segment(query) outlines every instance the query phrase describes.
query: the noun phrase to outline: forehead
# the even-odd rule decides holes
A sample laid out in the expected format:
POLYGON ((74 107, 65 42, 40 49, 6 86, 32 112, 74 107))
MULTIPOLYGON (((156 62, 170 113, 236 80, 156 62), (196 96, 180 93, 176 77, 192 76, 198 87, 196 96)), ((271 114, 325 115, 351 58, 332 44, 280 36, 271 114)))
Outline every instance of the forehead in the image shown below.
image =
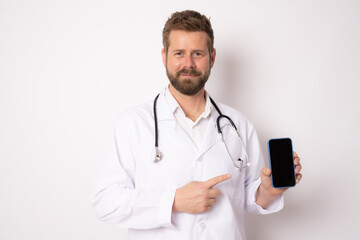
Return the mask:
POLYGON ((208 37, 206 32, 200 31, 191 32, 187 31, 179 30, 172 30, 169 36, 169 49, 207 49, 208 37))

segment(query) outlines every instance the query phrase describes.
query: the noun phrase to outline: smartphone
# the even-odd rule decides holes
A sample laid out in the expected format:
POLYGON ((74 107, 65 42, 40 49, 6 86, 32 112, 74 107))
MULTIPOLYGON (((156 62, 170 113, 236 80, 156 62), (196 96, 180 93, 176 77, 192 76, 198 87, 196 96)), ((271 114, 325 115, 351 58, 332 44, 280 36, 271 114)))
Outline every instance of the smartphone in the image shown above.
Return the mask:
POLYGON ((296 184, 295 169, 292 142, 290 138, 279 138, 275 139, 270 139, 268 142, 269 155, 270 167, 272 171, 271 177, 272 181, 272 186, 275 188, 283 188, 294 187, 296 184))

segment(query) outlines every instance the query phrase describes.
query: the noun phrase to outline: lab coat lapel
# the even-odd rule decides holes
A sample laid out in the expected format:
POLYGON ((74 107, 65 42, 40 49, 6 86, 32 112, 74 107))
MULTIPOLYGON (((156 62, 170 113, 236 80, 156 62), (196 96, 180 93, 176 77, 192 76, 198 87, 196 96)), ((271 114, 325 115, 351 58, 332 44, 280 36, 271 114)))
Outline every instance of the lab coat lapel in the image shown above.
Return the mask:
MULTIPOLYGON (((165 98, 165 91, 164 91, 162 92, 161 92, 158 100, 156 109, 157 113, 158 122, 160 123, 164 123, 168 126, 172 128, 172 130, 176 132, 175 136, 179 137, 181 139, 182 143, 186 143, 183 141, 186 141, 188 146, 186 149, 191 149, 192 152, 193 150, 195 155, 198 151, 195 145, 192 141, 190 137, 181 126, 177 124, 175 117, 170 107, 165 98)), ((158 132, 162 131, 163 130, 160 126, 158 130, 158 132)))
POLYGON ((176 120, 172 112, 170 107, 166 101, 165 96, 165 91, 162 91, 159 96, 159 98, 157 102, 156 109, 157 114, 157 118, 159 122, 162 121, 169 120, 173 121, 175 127, 175 120, 176 120))
POLYGON ((219 141, 221 140, 221 136, 218 132, 217 129, 216 120, 219 114, 218 114, 214 108, 211 110, 210 119, 210 123, 206 132, 203 144, 201 148, 200 149, 199 156, 197 157, 200 157, 206 152, 215 144, 219 141))

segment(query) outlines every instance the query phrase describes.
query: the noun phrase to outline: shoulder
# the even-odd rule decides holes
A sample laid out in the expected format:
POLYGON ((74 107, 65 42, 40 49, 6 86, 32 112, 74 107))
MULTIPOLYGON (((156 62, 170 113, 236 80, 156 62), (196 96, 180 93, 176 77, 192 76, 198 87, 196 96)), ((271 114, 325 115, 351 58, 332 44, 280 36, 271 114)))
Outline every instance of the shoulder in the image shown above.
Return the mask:
POLYGON ((256 131, 253 123, 240 111, 234 108, 222 103, 217 103, 218 106, 222 114, 226 115, 231 118, 241 135, 245 134, 245 135, 247 139, 251 137, 256 131))
POLYGON ((222 103, 218 103, 217 105, 219 106, 220 110, 223 114, 228 116, 233 119, 233 121, 239 122, 243 124, 253 127, 253 125, 251 121, 240 111, 234 108, 222 103))

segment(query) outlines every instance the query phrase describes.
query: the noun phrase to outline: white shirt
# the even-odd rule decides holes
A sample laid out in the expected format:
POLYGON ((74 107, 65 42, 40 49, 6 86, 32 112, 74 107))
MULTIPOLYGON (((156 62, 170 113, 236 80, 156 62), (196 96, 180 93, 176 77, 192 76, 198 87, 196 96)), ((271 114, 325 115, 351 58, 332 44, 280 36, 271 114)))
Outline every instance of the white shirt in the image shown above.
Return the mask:
POLYGON ((199 148, 202 146, 203 140, 205 136, 206 131, 210 123, 210 114, 212 106, 208 95, 205 91, 205 96, 206 102, 205 106, 204 111, 198 118, 195 122, 194 122, 186 116, 184 112, 176 100, 170 92, 168 87, 165 91, 165 98, 169 105, 171 110, 174 114, 175 118, 191 138, 196 146, 199 148))
MULTIPOLYGON (((96 194, 93 200, 94 213, 102 220, 114 224, 120 227, 129 228, 129 239, 153 240, 164 239, 178 240, 205 239, 222 239, 233 240, 245 239, 244 218, 244 211, 263 214, 279 211, 283 206, 283 197, 276 200, 265 210, 255 203, 255 195, 260 182, 259 174, 264 164, 257 136, 254 127, 240 112, 225 105, 218 103, 220 110, 231 118, 237 127, 248 154, 251 165, 247 168, 241 171, 236 170, 227 155, 216 127, 216 119, 218 115, 215 109, 211 109, 210 119, 203 143, 199 149, 177 121, 165 97, 165 90, 160 94, 157 104, 158 129, 159 137, 159 148, 163 155, 162 161, 154 163, 154 128, 153 101, 126 111, 119 118, 115 127, 114 156, 102 162, 97 182, 96 194), (230 173, 232 178, 215 186, 221 193, 211 210, 201 214, 173 213, 172 208, 176 189, 181 187, 192 181, 204 181, 224 173, 230 173)), ((231 147, 230 150, 240 154, 241 148, 231 147)), ((235 142, 230 136, 225 136, 227 143, 235 142)))

